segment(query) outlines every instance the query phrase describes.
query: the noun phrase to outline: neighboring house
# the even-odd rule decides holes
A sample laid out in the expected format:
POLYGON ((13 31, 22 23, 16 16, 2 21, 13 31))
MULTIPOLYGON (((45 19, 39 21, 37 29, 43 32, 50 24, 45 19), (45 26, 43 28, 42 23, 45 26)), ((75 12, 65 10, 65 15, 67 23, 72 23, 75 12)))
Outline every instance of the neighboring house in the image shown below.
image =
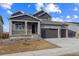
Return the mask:
POLYGON ((74 27, 69 25, 71 24, 75 24, 73 23, 68 23, 60 22, 56 22, 51 20, 51 16, 47 14, 47 13, 42 10, 43 11, 35 12, 37 13, 30 15, 22 13, 24 12, 19 11, 15 13, 14 13, 9 17, 10 31, 10 38, 61 38, 70 37, 74 37, 78 36, 76 35, 76 31, 75 31, 69 27, 74 27))
POLYGON ((0 16, 0 35, 3 31, 3 23, 4 25, 3 21, 2 16, 0 16))

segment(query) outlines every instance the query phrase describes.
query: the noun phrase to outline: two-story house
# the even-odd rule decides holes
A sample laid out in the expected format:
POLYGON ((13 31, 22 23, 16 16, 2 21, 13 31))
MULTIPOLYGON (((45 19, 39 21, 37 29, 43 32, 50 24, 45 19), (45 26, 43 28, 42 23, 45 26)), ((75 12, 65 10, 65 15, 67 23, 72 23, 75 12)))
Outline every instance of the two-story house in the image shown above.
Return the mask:
POLYGON ((77 31, 73 30, 73 26, 70 27, 71 24, 75 24, 74 23, 70 23, 60 22, 53 21, 51 20, 51 16, 44 11, 42 10, 40 11, 35 13, 31 15, 23 13, 20 11, 14 13, 9 17, 9 21, 10 29, 9 28, 10 32, 10 38, 40 38, 38 37, 43 38, 63 38, 74 37, 78 36, 76 34, 76 32, 77 31))

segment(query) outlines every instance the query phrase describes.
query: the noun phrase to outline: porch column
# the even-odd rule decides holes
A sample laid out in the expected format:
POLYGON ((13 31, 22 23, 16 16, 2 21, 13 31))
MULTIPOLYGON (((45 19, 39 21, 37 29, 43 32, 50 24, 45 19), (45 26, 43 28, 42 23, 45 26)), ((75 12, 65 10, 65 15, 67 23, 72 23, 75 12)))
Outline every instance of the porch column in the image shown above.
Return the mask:
POLYGON ((58 28, 58 38, 62 37, 59 35, 61 35, 60 30, 60 28, 58 28))
POLYGON ((40 35, 40 22, 38 22, 38 35, 40 35))
POLYGON ((11 37, 12 33, 12 22, 13 21, 9 20, 9 25, 10 25, 9 29, 10 33, 9 33, 11 37))
POLYGON ((66 38, 68 38, 68 29, 66 29, 66 38))
POLYGON ((27 36, 27 21, 25 21, 25 32, 27 36))
POLYGON ((75 37, 78 38, 78 32, 76 32, 75 37))

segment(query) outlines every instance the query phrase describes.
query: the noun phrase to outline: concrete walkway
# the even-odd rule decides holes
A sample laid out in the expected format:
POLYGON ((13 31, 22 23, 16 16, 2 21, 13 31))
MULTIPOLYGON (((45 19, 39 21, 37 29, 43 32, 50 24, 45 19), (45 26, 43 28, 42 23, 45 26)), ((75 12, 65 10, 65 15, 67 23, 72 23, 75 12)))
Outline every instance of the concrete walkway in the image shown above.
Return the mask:
POLYGON ((71 53, 78 52, 79 52, 79 39, 73 38, 66 38, 60 39, 62 38, 56 39, 51 39, 47 38, 49 39, 44 39, 50 42, 60 46, 61 47, 63 48, 56 48, 52 49, 40 50, 36 51, 24 52, 16 53, 10 54, 5 55, 7 56, 57 56, 67 54, 73 52, 71 53))

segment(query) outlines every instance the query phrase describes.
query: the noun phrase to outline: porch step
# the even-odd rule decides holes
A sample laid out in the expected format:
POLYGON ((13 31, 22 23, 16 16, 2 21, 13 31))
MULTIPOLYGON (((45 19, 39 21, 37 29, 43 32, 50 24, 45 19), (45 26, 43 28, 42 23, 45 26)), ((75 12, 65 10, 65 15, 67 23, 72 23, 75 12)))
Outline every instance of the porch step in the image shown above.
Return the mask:
POLYGON ((31 36, 34 38, 37 39, 41 39, 40 35, 35 34, 31 36))
POLYGON ((32 38, 32 35, 13 35, 9 37, 11 38, 9 39, 17 39, 15 38, 19 39, 24 38, 22 39, 27 38, 32 38))

